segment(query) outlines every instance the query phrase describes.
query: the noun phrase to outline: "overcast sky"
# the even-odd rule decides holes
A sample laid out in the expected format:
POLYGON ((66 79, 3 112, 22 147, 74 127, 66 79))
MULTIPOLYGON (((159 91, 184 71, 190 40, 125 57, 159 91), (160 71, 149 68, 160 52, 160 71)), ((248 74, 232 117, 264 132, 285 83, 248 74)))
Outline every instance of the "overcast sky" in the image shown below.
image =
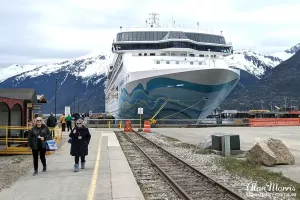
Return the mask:
POLYGON ((110 50, 112 41, 120 26, 125 29, 133 25, 144 25, 150 11, 160 13, 160 23, 170 25, 173 17, 175 22, 182 27, 196 28, 199 21, 201 29, 208 29, 218 33, 221 29, 225 38, 233 43, 234 49, 247 48, 263 53, 270 53, 284 50, 300 42, 300 17, 299 13, 300 5, 300 0, 181 0, 125 0, 111 0, 107 1, 97 0, 1 0, 0 11, 0 68, 12 64, 32 64, 52 62, 81 56, 94 51, 101 51, 105 52, 110 50))

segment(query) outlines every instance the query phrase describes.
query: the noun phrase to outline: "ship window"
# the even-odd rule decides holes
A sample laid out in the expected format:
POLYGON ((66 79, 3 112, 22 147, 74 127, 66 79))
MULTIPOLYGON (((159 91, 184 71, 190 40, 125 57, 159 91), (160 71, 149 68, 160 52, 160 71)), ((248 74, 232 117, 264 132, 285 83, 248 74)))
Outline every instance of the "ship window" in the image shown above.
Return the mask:
POLYGON ((155 53, 150 53, 150 56, 155 56, 155 53))
POLYGON ((196 56, 194 54, 190 54, 191 58, 192 57, 196 56))
POLYGON ((128 41, 129 39, 129 33, 125 33, 125 41, 128 41))
POLYGON ((160 61, 156 61, 156 64, 160 64, 160 61))
POLYGON ((137 34, 138 33, 134 32, 130 34, 132 34, 132 41, 136 41, 137 39, 137 34))
POLYGON ((149 35, 149 40, 153 41, 154 39, 154 33, 156 32, 150 32, 149 35))
POLYGON ((147 53, 144 53, 144 56, 147 56, 147 53))
POLYGON ((146 32, 146 36, 145 40, 148 40, 146 41, 150 40, 150 32, 146 32))
POLYGON ((166 64, 170 64, 170 61, 166 61, 166 64))
POLYGON ((166 53, 161 53, 161 56, 166 56, 166 53))
POLYGON ((145 36, 145 32, 140 32, 141 36, 140 35, 140 40, 145 40, 146 34, 145 36))
POLYGON ((137 55, 142 56, 142 54, 140 53, 137 55))
POLYGON ((179 64, 179 61, 176 61, 176 64, 179 64))
MULTIPOLYGON (((194 49, 200 51, 208 51, 209 48, 211 51, 212 52, 218 52, 229 53, 233 50, 232 49, 231 47, 220 47, 208 45, 200 45, 192 44, 188 42, 185 42, 173 41, 171 42, 167 42, 151 44, 147 43, 140 43, 124 44, 120 44, 116 46, 116 49, 121 50, 132 50, 151 49, 155 50, 157 49, 172 48, 176 47, 177 48, 187 48, 194 49)), ((181 56, 188 56, 185 54, 181 53, 181 56)), ((190 54, 190 56, 196 55, 194 54, 190 54)), ((203 57, 203 55, 200 55, 200 57, 203 57)), ((160 54, 163 55, 165 54, 160 54)), ((210 56, 205 56, 208 57, 210 56)))
POLYGON ((193 62, 190 62, 191 65, 193 65, 193 62))
POLYGON ((202 65, 202 62, 199 62, 199 65, 202 65))
POLYGON ((204 57, 204 55, 202 54, 198 55, 201 57, 204 57))
POLYGON ((132 35, 132 33, 127 33, 128 35, 128 40, 131 41, 133 40, 132 35))

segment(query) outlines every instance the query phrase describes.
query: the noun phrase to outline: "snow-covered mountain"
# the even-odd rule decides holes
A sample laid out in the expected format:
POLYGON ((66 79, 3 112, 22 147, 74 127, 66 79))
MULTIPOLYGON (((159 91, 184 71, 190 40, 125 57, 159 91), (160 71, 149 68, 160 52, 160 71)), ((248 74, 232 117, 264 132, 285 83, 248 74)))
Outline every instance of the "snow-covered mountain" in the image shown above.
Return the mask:
POLYGON ((240 51, 235 51, 233 55, 226 57, 226 59, 229 65, 237 67, 251 74, 256 76, 257 78, 261 78, 261 76, 265 74, 265 72, 271 69, 272 69, 282 62, 283 60, 277 57, 259 54, 253 51, 239 50, 240 51))
POLYGON ((107 70, 108 63, 110 60, 111 53, 104 53, 100 52, 98 53, 92 53, 75 59, 63 61, 59 63, 40 65, 12 65, 6 68, 0 69, 0 73, 1 75, 0 79, 0 83, 8 79, 8 78, 15 77, 16 81, 18 82, 26 78, 32 78, 37 77, 43 75, 50 75, 54 73, 58 73, 64 71, 68 72, 68 75, 73 75, 79 77, 83 79, 88 80, 93 77, 101 75, 106 74, 107 70))
POLYGON ((74 103, 74 97, 75 99, 76 111, 85 112, 89 110, 100 111, 104 111, 104 83, 106 80, 107 71, 111 57, 111 53, 93 52, 93 53, 74 59, 52 64, 38 65, 14 65, 0 69, 1 78, 0 81, 0 87, 5 88, 11 87, 26 88, 35 88, 38 94, 44 94, 49 101, 49 103, 43 107, 43 111, 47 113, 54 110, 54 96, 55 80, 58 79, 58 85, 57 112, 63 112, 65 106, 71 106, 73 109, 74 103))
POLYGON ((259 79, 269 71, 284 61, 288 59, 294 55, 300 48, 300 43, 282 52, 278 52, 270 55, 264 55, 254 52, 250 50, 238 50, 234 51, 234 54, 227 57, 226 58, 227 62, 232 66, 238 67, 239 68, 255 76, 259 79))
POLYGON ((286 60, 290 58, 297 52, 300 50, 300 43, 298 43, 298 44, 294 46, 289 49, 288 49, 283 52, 279 52, 272 54, 272 55, 277 57, 283 60, 286 60))

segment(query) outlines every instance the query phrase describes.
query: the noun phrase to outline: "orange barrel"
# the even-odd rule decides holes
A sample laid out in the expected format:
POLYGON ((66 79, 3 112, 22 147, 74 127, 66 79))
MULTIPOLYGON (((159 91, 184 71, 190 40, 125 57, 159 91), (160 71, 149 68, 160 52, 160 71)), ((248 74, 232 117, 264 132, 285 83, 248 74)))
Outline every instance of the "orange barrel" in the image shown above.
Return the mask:
POLYGON ((149 132, 150 133, 151 122, 149 121, 144 121, 144 132, 149 132))

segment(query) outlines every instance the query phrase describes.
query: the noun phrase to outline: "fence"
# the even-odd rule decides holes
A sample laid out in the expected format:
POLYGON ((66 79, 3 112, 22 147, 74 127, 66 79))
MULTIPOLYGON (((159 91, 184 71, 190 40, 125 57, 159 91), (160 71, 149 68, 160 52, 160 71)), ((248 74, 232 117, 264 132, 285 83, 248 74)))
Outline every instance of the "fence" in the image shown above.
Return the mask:
POLYGON ((276 126, 300 126, 300 118, 250 118, 249 121, 251 127, 259 127, 276 126))
MULTIPOLYGON (((85 119, 85 123, 86 123, 88 127, 93 128, 101 127, 110 128, 123 128, 126 123, 126 121, 130 120, 133 127, 139 128, 140 124, 140 119, 85 119)), ((158 127, 190 127, 190 125, 196 125, 198 121, 198 119, 158 119, 156 122, 155 126, 158 127)), ((208 118, 206 119, 200 120, 200 125, 225 125, 223 126, 230 125, 239 125, 244 126, 249 124, 249 120, 247 119, 224 119, 212 118, 208 118)), ((141 126, 143 126, 144 122, 144 120, 141 121, 141 126)))
MULTIPOLYGON (((5 134, 6 135, 1 135, 0 140, 0 145, 4 146, 4 150, 2 147, 3 150, 0 150, 0 155, 3 154, 12 154, 10 155, 19 154, 31 154, 31 150, 28 149, 26 133, 27 130, 28 132, 31 128, 32 127, 14 126, 0 126, 0 130, 4 130, 5 134), (13 135, 12 136, 12 132, 17 133, 13 135)), ((54 128, 49 128, 51 132, 52 130, 54 134, 54 135, 53 139, 58 142, 62 140, 62 132, 60 128, 56 127, 54 128)), ((47 154, 51 154, 54 152, 47 152, 47 154)))

